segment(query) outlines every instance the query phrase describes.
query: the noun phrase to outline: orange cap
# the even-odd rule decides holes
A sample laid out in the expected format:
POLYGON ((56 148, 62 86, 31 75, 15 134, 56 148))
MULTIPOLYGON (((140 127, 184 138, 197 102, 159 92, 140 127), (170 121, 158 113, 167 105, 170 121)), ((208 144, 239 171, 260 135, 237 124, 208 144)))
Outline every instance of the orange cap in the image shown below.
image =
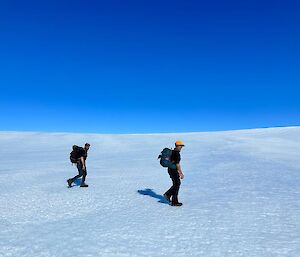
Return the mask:
POLYGON ((185 146, 183 142, 179 140, 178 139, 175 143, 176 146, 185 146))

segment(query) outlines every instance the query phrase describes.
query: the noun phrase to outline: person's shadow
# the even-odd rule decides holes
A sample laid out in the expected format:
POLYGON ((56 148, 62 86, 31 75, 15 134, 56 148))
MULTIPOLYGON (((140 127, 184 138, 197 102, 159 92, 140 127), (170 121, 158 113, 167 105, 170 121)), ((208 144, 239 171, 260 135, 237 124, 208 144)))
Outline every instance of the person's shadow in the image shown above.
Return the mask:
POLYGON ((142 195, 145 195, 155 198, 160 200, 157 202, 164 204, 169 204, 169 202, 163 197, 165 196, 160 195, 155 193, 152 189, 147 188, 143 190, 138 190, 137 192, 142 195))
POLYGON ((76 179, 73 183, 76 185, 74 186, 80 186, 81 184, 82 178, 80 178, 76 179))

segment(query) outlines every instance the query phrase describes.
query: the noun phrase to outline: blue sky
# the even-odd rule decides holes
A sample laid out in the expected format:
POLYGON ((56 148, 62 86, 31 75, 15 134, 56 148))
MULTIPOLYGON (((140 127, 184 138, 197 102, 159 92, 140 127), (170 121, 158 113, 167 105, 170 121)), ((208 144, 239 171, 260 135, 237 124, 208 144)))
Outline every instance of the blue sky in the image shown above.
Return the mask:
POLYGON ((300 5, 295 1, 141 1, 1 1, 0 6, 0 110, 0 130, 35 131, 61 131, 107 133, 137 133, 205 131, 295 125, 300 125, 299 77, 300 65, 300 5))

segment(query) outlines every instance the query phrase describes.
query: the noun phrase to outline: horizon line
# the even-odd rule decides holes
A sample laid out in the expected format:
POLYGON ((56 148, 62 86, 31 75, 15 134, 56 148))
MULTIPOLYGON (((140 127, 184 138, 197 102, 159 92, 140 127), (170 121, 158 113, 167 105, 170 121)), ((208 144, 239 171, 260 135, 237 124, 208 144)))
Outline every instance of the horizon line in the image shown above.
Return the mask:
POLYGON ((287 128, 296 128, 300 127, 300 125, 292 125, 288 126, 278 126, 262 127, 248 128, 236 129, 216 130, 199 131, 183 132, 158 132, 150 133, 152 132, 142 133, 110 133, 84 132, 60 131, 42 131, 26 130, 22 131, 12 130, 0 130, 0 133, 27 133, 52 134, 74 134, 95 135, 149 135, 170 134, 190 134, 205 133, 209 133, 230 132, 244 131, 255 130, 272 129, 287 128))

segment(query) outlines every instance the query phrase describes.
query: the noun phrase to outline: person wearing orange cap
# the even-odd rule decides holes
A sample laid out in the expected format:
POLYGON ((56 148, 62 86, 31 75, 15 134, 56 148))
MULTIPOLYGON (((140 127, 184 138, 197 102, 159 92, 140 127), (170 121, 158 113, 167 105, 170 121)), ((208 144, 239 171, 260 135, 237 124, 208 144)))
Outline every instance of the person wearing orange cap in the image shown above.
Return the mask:
POLYGON ((164 193, 164 197, 170 202, 172 206, 183 206, 181 205, 183 204, 178 201, 178 194, 181 183, 180 179, 184 179, 184 175, 182 171, 180 163, 181 159, 180 152, 184 146, 183 142, 179 140, 175 142, 175 147, 173 151, 172 150, 171 161, 176 165, 176 169, 168 168, 168 172, 172 181, 173 184, 168 191, 164 193))

